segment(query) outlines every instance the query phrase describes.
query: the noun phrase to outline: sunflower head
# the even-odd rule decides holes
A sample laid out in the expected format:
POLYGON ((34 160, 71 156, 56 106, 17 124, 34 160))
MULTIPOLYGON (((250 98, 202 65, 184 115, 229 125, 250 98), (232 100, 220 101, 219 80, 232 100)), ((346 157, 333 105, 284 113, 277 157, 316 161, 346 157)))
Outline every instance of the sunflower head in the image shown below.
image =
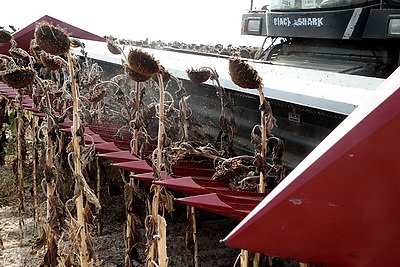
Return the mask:
POLYGON ((107 47, 108 49, 111 53, 116 55, 121 54, 121 50, 118 45, 117 45, 113 39, 109 38, 107 38, 107 47))
POLYGON ((3 29, 0 29, 0 43, 6 43, 11 42, 9 41, 13 38, 12 37, 11 33, 3 29))
POLYGON ((28 86, 33 83, 34 78, 36 74, 36 72, 33 68, 25 67, 19 67, 12 69, 8 70, 2 75, 2 79, 6 84, 15 89, 20 89, 28 86))
POLYGON ((257 71, 252 68, 252 67, 242 60, 238 59, 229 59, 229 73, 233 82, 237 85, 243 88, 252 89, 256 89, 260 88, 262 84, 262 80, 260 76, 258 75, 257 71))
POLYGON ((57 70, 64 66, 66 66, 64 61, 59 57, 57 57, 45 52, 41 52, 40 56, 40 60, 43 65, 48 69, 53 70, 57 70))
POLYGON ((38 46, 44 51, 53 55, 60 55, 68 52, 70 48, 70 40, 65 30, 59 27, 53 25, 47 22, 41 22, 37 24, 35 30, 35 39, 38 46))
POLYGON ((158 61, 154 59, 154 57, 146 52, 141 51, 143 50, 137 49, 131 49, 128 55, 128 63, 130 67, 130 68, 139 73, 145 75, 152 75, 160 71, 160 66, 158 61))
POLYGON ((124 66, 125 74, 133 80, 137 82, 142 82, 146 81, 152 77, 151 75, 145 75, 137 72, 130 67, 130 65, 126 64, 124 66))
POLYGON ((202 83, 206 81, 210 78, 211 74, 211 72, 209 69, 205 68, 195 69, 191 68, 186 70, 188 77, 193 83, 197 83, 198 84, 202 83))
POLYGON ((30 55, 27 52, 20 48, 16 47, 11 47, 8 51, 11 56, 15 58, 22 59, 30 55))

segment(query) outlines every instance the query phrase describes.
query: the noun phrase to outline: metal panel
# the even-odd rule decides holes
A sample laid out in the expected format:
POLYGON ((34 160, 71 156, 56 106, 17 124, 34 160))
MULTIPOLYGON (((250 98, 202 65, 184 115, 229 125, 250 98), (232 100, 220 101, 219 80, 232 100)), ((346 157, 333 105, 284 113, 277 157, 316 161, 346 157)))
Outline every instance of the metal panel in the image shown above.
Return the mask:
POLYGON ((392 266, 398 259, 398 250, 397 246, 400 235, 399 197, 400 191, 400 169, 398 149, 400 145, 400 112, 398 105, 400 98, 400 69, 398 69, 380 88, 341 124, 280 184, 231 232, 225 240, 227 245, 283 258, 290 257, 304 262, 328 266, 392 266))
MULTIPOLYGON (((264 61, 248 60, 249 64, 256 69, 263 80, 265 96, 269 98, 341 114, 348 115, 374 90, 382 83, 383 79, 350 75, 291 67, 269 64, 264 61)), ((219 74, 222 86, 231 90, 238 91, 248 94, 258 95, 257 90, 249 90, 241 88, 234 84, 231 80, 228 71, 228 60, 225 58, 211 57, 200 55, 179 53, 171 51, 150 49, 142 49, 155 56, 167 70, 180 79, 187 79, 186 69, 193 67, 198 68, 206 66, 215 68, 219 74)), ((105 43, 93 41, 84 40, 89 57, 96 59, 116 64, 121 64, 121 57, 111 54, 107 49, 105 43)), ((76 54, 81 55, 80 49, 73 49, 76 54)), ((125 48, 127 53, 129 48, 125 48)), ((209 81, 207 83, 211 84, 213 82, 209 81)))
POLYGON ((302 12, 267 12, 267 28, 268 36, 279 37, 291 37, 314 38, 337 39, 361 39, 365 24, 367 20, 369 12, 373 6, 369 6, 369 7, 327 11, 325 10, 321 10, 302 12))
POLYGON ((389 15, 393 15, 400 14, 400 10, 396 9, 389 9, 377 10, 373 9, 375 10, 371 10, 369 15, 363 35, 363 38, 383 39, 387 39, 387 35, 388 19, 389 15))

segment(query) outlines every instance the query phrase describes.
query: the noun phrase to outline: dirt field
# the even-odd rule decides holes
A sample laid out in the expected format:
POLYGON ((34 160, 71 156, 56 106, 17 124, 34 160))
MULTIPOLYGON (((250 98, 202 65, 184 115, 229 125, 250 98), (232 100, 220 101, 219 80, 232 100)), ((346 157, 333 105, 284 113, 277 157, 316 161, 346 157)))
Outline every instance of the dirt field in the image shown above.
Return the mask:
MULTIPOLYGON (((27 212, 24 217, 24 224, 23 228, 24 238, 21 246, 19 241, 18 218, 18 211, 15 198, 11 196, 2 199, 2 205, 0 209, 0 231, 3 246, 0 245, 0 267, 38 266, 44 254, 44 249, 39 250, 37 254, 31 255, 31 247, 37 238, 35 230, 32 209, 31 195, 27 192, 27 212)), ((198 231, 200 255, 200 266, 232 266, 240 252, 238 249, 228 248, 218 241, 224 237, 237 225, 236 221, 218 216, 202 211, 198 211, 198 231)), ((103 205, 103 212, 101 218, 103 225, 103 230, 101 236, 93 231, 95 247, 95 253, 102 262, 101 266, 115 267, 124 265, 124 250, 123 227, 125 217, 123 196, 115 196, 107 200, 107 205, 103 205)), ((167 227, 169 266, 193 266, 191 253, 185 248, 186 208, 180 204, 175 204, 175 211, 171 214, 166 215, 167 227)), ((13 179, 9 167, 2 167, 0 182, 4 183, 5 179, 13 179)), ((139 248, 140 258, 145 259, 143 242, 139 248)), ((42 208, 46 206, 41 195, 42 208)), ((142 233, 144 237, 144 229, 140 229, 142 233)), ((134 266, 144 266, 138 263, 134 266)), ((29 193, 29 188, 25 189, 29 193)))

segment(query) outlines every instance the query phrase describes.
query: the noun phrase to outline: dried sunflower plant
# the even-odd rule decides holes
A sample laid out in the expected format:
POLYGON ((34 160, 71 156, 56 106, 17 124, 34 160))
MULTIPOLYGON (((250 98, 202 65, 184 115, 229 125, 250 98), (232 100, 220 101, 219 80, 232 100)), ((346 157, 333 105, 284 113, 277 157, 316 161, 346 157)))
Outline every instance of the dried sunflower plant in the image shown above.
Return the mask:
MULTIPOLYGON (((134 90, 127 92, 121 88, 115 93, 120 96, 119 99, 125 106, 126 115, 124 116, 129 122, 129 128, 132 133, 131 152, 135 155, 140 157, 145 149, 144 145, 148 145, 150 137, 148 133, 149 113, 150 108, 155 107, 155 112, 153 116, 158 117, 158 121, 157 146, 152 155, 153 171, 155 179, 159 179, 161 170, 163 166, 163 158, 162 156, 163 148, 168 139, 165 128, 165 124, 168 120, 165 112, 169 112, 169 108, 165 109, 165 102, 173 103, 173 97, 164 91, 164 80, 167 79, 168 74, 153 56, 139 49, 130 49, 126 56, 122 49, 110 38, 108 38, 108 48, 112 54, 123 54, 122 60, 125 76, 134 81, 134 90), (158 103, 146 105, 143 99, 145 93, 151 90, 153 91, 156 84, 159 92, 159 98, 158 103), (151 80, 156 81, 150 86, 140 86, 151 80), (170 101, 165 101, 165 95, 169 96, 170 101)), ((161 207, 166 207, 171 211, 172 203, 172 198, 163 187, 154 184, 151 189, 153 193, 153 199, 149 207, 150 213, 145 220, 147 243, 147 250, 146 266, 166 266, 168 260, 166 250, 166 223, 164 217, 158 214, 161 207)), ((136 217, 133 210, 130 208, 133 198, 132 194, 137 194, 135 187, 134 179, 131 178, 129 184, 125 184, 125 204, 127 211, 127 222, 125 230, 126 235, 125 237, 126 243, 125 266, 132 266, 133 252, 138 238, 135 234, 136 225, 136 217)), ((122 76, 117 79, 122 82, 122 76)))
POLYGON ((216 93, 220 100, 221 106, 220 125, 221 129, 217 139, 219 144, 219 150, 223 152, 224 155, 229 156, 234 154, 233 148, 234 136, 236 129, 235 123, 234 116, 233 104, 229 96, 227 91, 221 85, 219 80, 219 76, 216 70, 209 67, 201 67, 203 68, 195 69, 192 68, 187 70, 187 74, 189 78, 193 83, 200 84, 205 82, 210 79, 211 81, 215 82, 214 86, 216 90, 216 93), (224 139, 228 140, 224 146, 224 139))
MULTIPOLYGON (((260 112, 261 121, 260 125, 255 126, 251 134, 251 141, 255 150, 255 155, 253 159, 247 158, 250 162, 250 169, 246 165, 246 169, 242 168, 243 164, 242 159, 231 158, 220 163, 217 167, 217 171, 213 178, 219 179, 228 173, 234 172, 238 170, 244 170, 243 175, 239 175, 239 180, 236 176, 231 186, 237 190, 256 190, 261 193, 265 193, 266 186, 272 188, 284 179, 286 172, 285 167, 282 162, 284 146, 283 141, 272 134, 272 130, 276 125, 276 120, 273 115, 271 107, 268 101, 264 97, 262 80, 256 71, 247 63, 240 59, 229 59, 229 74, 233 82, 240 87, 250 89, 257 89, 259 94, 260 104, 259 108, 260 112), (269 163, 267 159, 268 155, 272 155, 272 163, 269 163), (258 179, 258 183, 247 184, 248 181, 253 181, 258 179), (255 133, 258 128, 262 136, 255 133), (252 165, 257 168, 254 172, 252 165)), ((248 251, 242 250, 240 256, 241 262, 241 266, 248 266, 249 256, 248 251)), ((257 266, 260 264, 260 253, 255 253, 253 260, 253 264, 257 266)))
POLYGON ((22 49, 17 47, 17 44, 10 33, 1 28, 0 33, 0 42, 5 43, 10 42, 12 46, 9 51, 10 56, 0 55, 1 65, 0 74, 1 80, 9 86, 17 90, 17 94, 15 108, 17 115, 16 119, 17 123, 17 130, 16 141, 17 145, 16 149, 17 155, 15 162, 14 174, 15 172, 18 188, 18 202, 19 224, 19 236, 20 242, 22 245, 23 235, 22 227, 23 223, 23 217, 26 210, 26 204, 23 168, 24 162, 26 158, 25 139, 25 127, 24 122, 26 121, 24 108, 22 104, 23 102, 25 91, 33 82, 36 76, 36 71, 32 68, 35 61, 27 52, 22 49), (22 60, 28 57, 29 63, 27 64, 22 60))
MULTIPOLYGON (((229 73, 233 82, 240 87, 250 89, 257 89, 259 93, 260 103, 260 111, 261 123, 253 128, 251 135, 251 141, 255 148, 254 165, 256 166, 259 173, 259 183, 257 186, 259 192, 265 192, 266 185, 267 187, 272 188, 278 184, 285 176, 286 172, 285 167, 282 162, 284 144, 282 140, 272 134, 273 127, 276 127, 276 120, 272 113, 272 110, 269 102, 265 99, 263 91, 262 79, 254 69, 247 63, 240 59, 229 59, 229 73), (271 156, 271 164, 267 160, 267 156, 271 156), (260 137, 256 132, 257 128, 261 133, 260 137)), ((251 176, 240 180, 240 184, 244 185, 246 181, 251 180, 255 177, 251 176)))
MULTIPOLYGON (((165 119, 164 108, 164 102, 165 98, 164 85, 162 77, 160 73, 161 68, 159 62, 151 55, 139 49, 130 49, 128 56, 128 65, 125 65, 125 69, 129 71, 131 77, 132 74, 143 76, 151 78, 152 75, 156 74, 158 79, 159 91, 159 102, 157 108, 156 107, 158 118, 158 128, 157 147, 153 154, 153 170, 155 179, 159 179, 161 171, 162 161, 162 153, 165 134, 164 123, 165 119)), ((153 199, 151 205, 151 214, 147 217, 145 222, 146 230, 146 235, 148 242, 146 264, 148 266, 152 266, 155 264, 158 266, 167 266, 168 260, 166 242, 166 222, 163 216, 159 215, 160 200, 163 199, 165 190, 162 190, 162 186, 154 185, 153 188, 153 199)))
MULTIPOLYGON (((41 22, 36 24, 35 33, 35 43, 42 51, 40 54, 42 60, 51 59, 55 62, 60 62, 62 66, 66 66, 63 79, 64 79, 63 88, 70 99, 69 103, 72 104, 72 112, 73 124, 71 130, 72 136, 72 140, 69 146, 68 160, 75 183, 74 197, 66 202, 65 209, 69 218, 68 224, 72 251, 66 259, 62 259, 63 264, 68 261, 75 265, 75 261, 81 266, 87 266, 94 265, 93 244, 93 240, 89 232, 85 221, 85 217, 90 211, 89 206, 83 207, 84 199, 94 205, 98 211, 101 207, 99 201, 87 183, 82 171, 85 163, 82 152, 85 152, 83 145, 84 130, 81 121, 80 93, 78 89, 75 73, 75 62, 71 54, 70 49, 72 42, 65 30, 59 27, 46 22, 41 22), (77 215, 75 218, 69 211, 69 203, 75 203, 77 215), (66 56, 67 61, 61 57, 66 56)), ((46 235, 48 249, 44 261, 48 260, 48 256, 54 258, 51 262, 49 266, 58 262, 59 252, 55 251, 59 242, 52 237, 52 227, 48 223, 46 235), (50 246, 55 248, 50 250, 50 246)), ((56 167, 50 159, 51 157, 53 146, 48 143, 48 164, 45 169, 45 176, 50 177, 57 175, 53 170, 56 167)), ((48 217, 52 210, 50 198, 52 186, 48 187, 48 217)), ((48 95, 46 95, 46 105, 50 110, 51 104, 48 95)), ((48 121, 53 120, 55 126, 57 122, 53 118, 48 121)), ((51 132, 49 126, 48 132, 51 132)), ((50 135, 47 139, 51 139, 50 135)))

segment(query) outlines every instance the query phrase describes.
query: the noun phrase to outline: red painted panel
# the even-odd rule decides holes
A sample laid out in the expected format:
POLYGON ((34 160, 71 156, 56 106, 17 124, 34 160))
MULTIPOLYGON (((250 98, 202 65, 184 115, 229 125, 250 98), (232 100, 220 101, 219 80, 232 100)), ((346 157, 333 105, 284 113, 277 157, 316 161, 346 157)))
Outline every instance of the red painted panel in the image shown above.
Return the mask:
POLYGON ((336 129, 275 189, 266 198, 225 240, 227 245, 245 249, 283 258, 290 257, 306 263, 341 266, 393 266, 398 260, 398 251, 397 244, 400 237, 400 160, 399 152, 400 144, 400 70, 398 70, 376 90, 373 96, 359 107, 336 129))
MULTIPOLYGON (((73 36, 82 39, 92 40, 105 42, 105 39, 99 36, 69 24, 57 19, 50 16, 45 15, 36 21, 32 23, 24 28, 18 31, 13 34, 13 38, 17 41, 19 47, 25 50, 25 51, 29 51, 29 45, 30 41, 34 38, 34 31, 36 26, 36 22, 46 21, 52 23, 53 25, 57 25, 65 29, 69 33, 73 36)), ((12 45, 9 43, 4 44, 0 44, 0 54, 4 54, 8 55, 8 51, 12 45)))

